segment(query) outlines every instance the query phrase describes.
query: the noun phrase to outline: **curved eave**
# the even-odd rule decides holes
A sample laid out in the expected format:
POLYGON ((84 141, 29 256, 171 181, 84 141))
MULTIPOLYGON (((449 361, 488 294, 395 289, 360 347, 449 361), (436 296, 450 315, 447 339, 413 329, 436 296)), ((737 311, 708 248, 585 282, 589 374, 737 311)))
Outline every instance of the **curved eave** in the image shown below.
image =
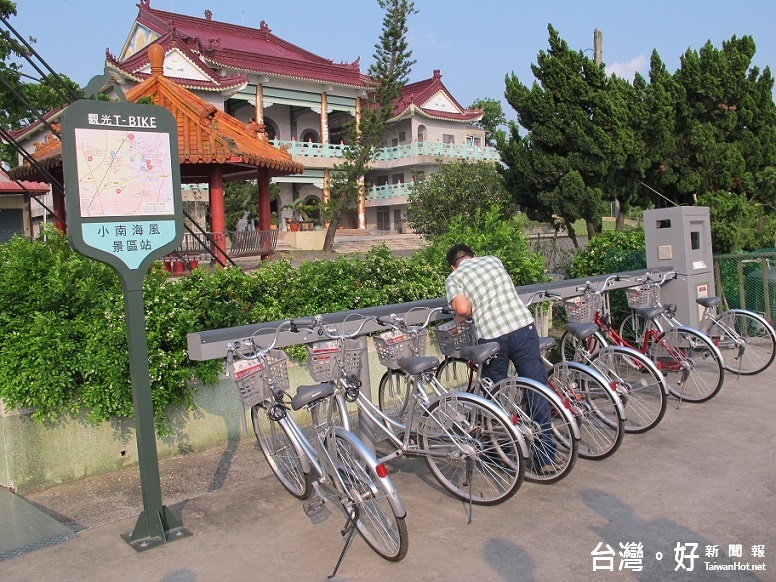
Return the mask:
POLYGON ((442 121, 450 121, 462 123, 472 123, 480 120, 482 117, 482 113, 475 113, 470 115, 454 114, 448 114, 444 112, 433 112, 412 104, 389 120, 391 123, 415 116, 442 121))
POLYGON ((279 72, 275 69, 246 68, 231 62, 221 61, 206 57, 203 59, 211 65, 227 68, 247 74, 263 75, 267 75, 279 78, 316 83, 324 83, 334 86, 359 89, 364 88, 364 81, 360 78, 355 82, 350 82, 342 80, 336 80, 320 76, 316 77, 301 73, 296 75, 287 73, 279 72))

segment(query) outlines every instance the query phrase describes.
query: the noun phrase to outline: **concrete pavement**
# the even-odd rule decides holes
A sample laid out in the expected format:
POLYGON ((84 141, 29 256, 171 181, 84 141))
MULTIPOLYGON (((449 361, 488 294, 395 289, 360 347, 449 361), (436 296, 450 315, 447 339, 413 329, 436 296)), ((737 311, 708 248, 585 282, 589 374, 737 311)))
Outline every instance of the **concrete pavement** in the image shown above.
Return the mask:
MULTIPOLYGON (((679 406, 673 399, 662 424, 644 435, 627 435, 618 453, 601 463, 580 459, 568 478, 554 485, 525 484, 511 501, 496 507, 474 507, 473 522, 467 526, 465 505, 449 497, 436 483, 421 459, 402 458, 389 466, 408 512, 410 551, 402 563, 387 563, 377 556, 357 537, 339 570, 336 580, 475 580, 479 581, 628 580, 643 581, 776 580, 776 484, 774 468, 776 366, 759 376, 738 379, 729 374, 719 395, 705 404, 679 406), (765 564, 765 571, 750 569, 765 564)), ((78 533, 71 539, 0 561, 0 579, 19 582, 49 579, 176 582, 250 580, 324 580, 332 572, 343 543, 339 533, 345 518, 333 507, 329 519, 314 523, 303 514, 301 502, 288 495, 268 472, 259 451, 249 439, 214 450, 163 461, 163 500, 181 519, 193 536, 138 553, 119 536, 132 530, 142 507, 135 475, 126 471, 31 494, 24 497, 78 533)))

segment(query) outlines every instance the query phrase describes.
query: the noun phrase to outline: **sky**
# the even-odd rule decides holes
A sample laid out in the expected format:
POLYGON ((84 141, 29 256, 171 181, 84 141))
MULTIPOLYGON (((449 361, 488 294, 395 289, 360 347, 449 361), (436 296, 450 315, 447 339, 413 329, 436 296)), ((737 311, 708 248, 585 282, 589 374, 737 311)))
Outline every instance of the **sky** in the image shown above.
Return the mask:
MULTIPOLYGON (((526 3, 519 0, 415 0, 416 14, 409 16, 407 40, 415 60, 409 82, 430 78, 435 69, 440 69, 444 85, 464 108, 481 98, 501 99, 507 119, 515 119, 514 111, 504 99, 505 77, 513 72, 525 86, 534 83, 531 65, 536 63, 539 51, 548 49, 548 23, 552 25, 572 49, 592 52, 594 29, 602 31, 603 58, 607 71, 632 80, 635 71, 647 75, 651 53, 656 50, 671 73, 680 66, 680 57, 689 49, 698 51, 708 40, 717 48, 733 36, 752 35, 758 49, 752 64, 762 69, 768 65, 776 75, 776 0, 652 0, 638 3, 630 0, 546 0, 526 3)), ((151 8, 201 17, 207 9, 212 10, 214 20, 257 28, 263 19, 276 36, 335 62, 351 62, 360 57, 361 72, 367 72, 382 30, 383 12, 376 0, 296 0, 292 2, 226 2, 220 0, 151 0, 151 8)), ((118 56, 138 13, 137 0, 15 0, 18 14, 8 21, 20 35, 37 39, 34 48, 51 67, 84 87, 93 76, 103 73, 106 49, 118 56)), ((29 64, 22 71, 35 75, 29 64)))

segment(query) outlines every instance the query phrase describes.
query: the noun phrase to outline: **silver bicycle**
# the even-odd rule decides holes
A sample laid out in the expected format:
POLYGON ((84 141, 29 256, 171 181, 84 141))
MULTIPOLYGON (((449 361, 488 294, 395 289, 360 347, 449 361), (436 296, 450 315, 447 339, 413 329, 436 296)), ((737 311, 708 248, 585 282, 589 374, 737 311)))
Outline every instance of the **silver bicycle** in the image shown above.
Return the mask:
MULTIPOLYGON (((522 484, 528 449, 522 434, 516 429, 498 406, 477 395, 446 391, 433 376, 439 361, 434 357, 408 357, 398 359, 398 367, 408 377, 410 388, 404 418, 394 418, 383 411, 362 391, 358 376, 348 369, 350 342, 361 334, 367 322, 377 322, 377 318, 360 316, 361 320, 351 332, 339 332, 335 326, 327 324, 317 315, 313 327, 325 342, 335 342, 340 347, 332 380, 348 401, 357 403, 358 409, 382 435, 392 451, 378 459, 381 464, 404 455, 422 456, 439 484, 454 496, 471 504, 491 505, 501 503, 512 497, 522 484)), ((340 411, 338 418, 347 417, 347 411, 340 411)), ((343 331, 347 326, 347 321, 342 324, 343 331)))
POLYGON ((357 436, 331 420, 331 412, 335 407, 327 406, 336 389, 330 384, 299 386, 293 399, 288 393, 289 385, 285 352, 274 348, 281 330, 299 330, 292 320, 277 327, 269 345, 262 347, 256 334, 248 338, 228 344, 227 369, 237 388, 240 400, 250 408, 254 431, 262 451, 272 471, 286 490, 299 499, 309 499, 303 506, 309 517, 323 512, 327 500, 336 499, 348 518, 342 532, 346 541, 333 575, 335 574, 356 530, 377 554, 388 561, 401 561, 408 551, 408 535, 405 521, 406 511, 385 467, 357 436), (312 442, 290 413, 304 408, 309 411, 312 419, 312 442), (314 488, 316 494, 309 500, 314 488))

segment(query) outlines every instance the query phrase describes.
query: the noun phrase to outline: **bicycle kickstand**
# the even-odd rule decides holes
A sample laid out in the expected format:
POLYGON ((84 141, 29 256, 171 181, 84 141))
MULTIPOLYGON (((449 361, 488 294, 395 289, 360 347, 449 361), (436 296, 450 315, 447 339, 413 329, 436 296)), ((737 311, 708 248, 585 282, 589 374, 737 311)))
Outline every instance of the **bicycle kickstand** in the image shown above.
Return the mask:
POLYGON ((468 483, 469 493, 469 505, 468 520, 467 524, 471 524, 473 511, 472 492, 473 471, 474 461, 470 455, 466 457, 466 479, 468 483))
POLYGON ((359 507, 354 507, 349 513, 348 518, 344 527, 341 531, 341 536, 346 537, 345 544, 341 552, 338 560, 332 573, 327 579, 331 579, 335 577, 340 566, 356 532, 356 524, 359 518, 359 507))

